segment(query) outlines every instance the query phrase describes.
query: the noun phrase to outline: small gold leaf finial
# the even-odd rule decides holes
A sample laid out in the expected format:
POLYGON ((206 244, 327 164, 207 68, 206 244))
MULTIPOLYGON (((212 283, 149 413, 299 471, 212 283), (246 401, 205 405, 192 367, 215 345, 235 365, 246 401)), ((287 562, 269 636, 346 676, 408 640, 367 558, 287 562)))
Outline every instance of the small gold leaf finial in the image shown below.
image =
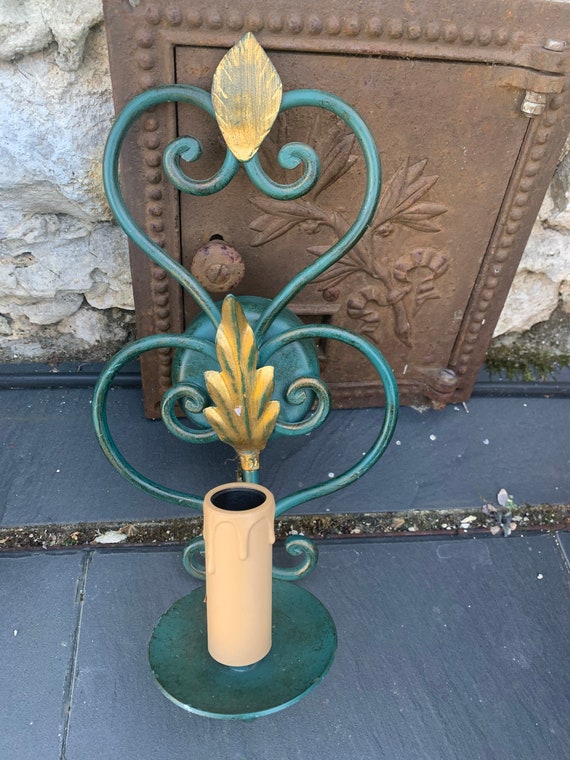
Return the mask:
POLYGON ((231 48, 218 65, 214 75, 211 94, 213 106, 217 121, 228 148, 239 161, 248 161, 254 156, 271 128, 279 112, 282 95, 282 84, 278 73, 267 55, 252 33, 248 33, 235 45, 231 48))
POLYGON ((275 426, 280 408, 279 402, 271 399, 274 387, 272 366, 257 368, 258 356, 254 333, 245 316, 239 301, 233 295, 227 295, 222 306, 222 318, 216 336, 216 350, 221 371, 205 371, 206 386, 214 405, 205 409, 204 413, 208 422, 222 441, 232 446, 239 455, 242 469, 249 471, 259 469, 259 453, 265 446, 275 426))

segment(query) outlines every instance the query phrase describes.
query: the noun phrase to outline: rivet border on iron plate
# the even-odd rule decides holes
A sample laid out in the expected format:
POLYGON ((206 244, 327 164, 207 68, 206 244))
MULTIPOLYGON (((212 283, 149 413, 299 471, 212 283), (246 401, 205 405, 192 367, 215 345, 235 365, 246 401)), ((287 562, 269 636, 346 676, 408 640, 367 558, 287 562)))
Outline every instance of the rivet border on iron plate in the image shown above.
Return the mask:
MULTIPOLYGON (((142 150, 142 158, 145 165, 145 185, 144 190, 146 202, 145 215, 145 226, 147 234, 158 245, 162 247, 166 242, 163 216, 165 212, 163 201, 165 182, 162 166, 163 137, 157 109, 150 109, 144 117, 139 145, 142 150)), ((135 59, 140 72, 138 81, 140 92, 149 89, 159 84, 155 71, 157 63, 155 49, 157 39, 153 28, 160 20, 160 14, 146 11, 145 25, 136 32, 135 39, 139 51, 135 59)), ((154 263, 149 263, 150 287, 153 323, 156 331, 165 333, 171 329, 171 311, 170 288, 166 272, 154 263)), ((160 393, 166 392, 171 384, 172 353, 170 349, 158 349, 158 385, 160 393)))
POLYGON ((504 47, 511 43, 518 45, 524 40, 524 34, 504 26, 496 28, 486 24, 479 25, 471 23, 458 24, 451 20, 429 20, 417 17, 390 15, 385 18, 377 14, 370 15, 305 12, 294 11, 290 12, 229 9, 210 8, 204 11, 196 7, 184 10, 174 5, 164 8, 150 4, 143 9, 143 22, 151 28, 163 23, 168 26, 215 32, 225 30, 236 33, 265 31, 275 35, 283 34, 313 38, 320 36, 354 38, 363 36, 373 39, 405 40, 414 42, 431 43, 441 42, 451 45, 457 43, 474 47, 504 47))
POLYGON ((487 271, 477 287, 477 295, 469 309, 469 314, 457 343, 450 365, 460 377, 465 374, 469 368, 470 356, 474 351, 486 318, 486 312, 495 295, 495 291, 500 281, 501 273, 511 257, 514 238, 520 226, 520 220, 524 217, 531 193, 535 183, 551 132, 557 121, 558 112, 563 103, 563 94, 558 94, 551 97, 546 110, 542 116, 533 122, 531 139, 525 147, 526 159, 519 169, 519 180, 509 191, 501 216, 500 230, 495 239, 491 239, 488 249, 489 253, 485 256, 487 271))

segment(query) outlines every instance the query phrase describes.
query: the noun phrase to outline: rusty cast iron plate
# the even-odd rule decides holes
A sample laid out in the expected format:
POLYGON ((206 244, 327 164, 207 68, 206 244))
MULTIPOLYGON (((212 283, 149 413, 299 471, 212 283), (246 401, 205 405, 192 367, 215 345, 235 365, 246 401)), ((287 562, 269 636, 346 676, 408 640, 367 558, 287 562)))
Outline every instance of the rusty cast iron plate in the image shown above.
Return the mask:
MULTIPOLYGON (((105 9, 116 108, 147 88, 174 81, 210 88, 213 71, 228 48, 250 29, 272 58, 286 89, 309 87, 333 91, 359 110, 372 129, 382 156, 384 175, 383 194, 372 227, 343 263, 300 294, 291 307, 306 321, 330 323, 363 333, 380 347, 394 369, 404 404, 437 405, 468 399, 569 128, 568 99, 564 91, 568 67, 569 7, 556 2, 418 2, 407 12, 398 1, 360 3, 357 11, 345 11, 339 4, 308 2, 271 3, 187 4, 106 0, 105 9)), ((286 139, 308 141, 326 155, 335 141, 344 147, 327 188, 313 200, 313 213, 288 215, 278 202, 262 201, 245 177, 238 177, 223 192, 210 198, 180 197, 161 172, 161 152, 172 138, 189 133, 204 142, 204 158, 191 168, 195 176, 208 176, 221 162, 223 147, 216 124, 195 108, 166 106, 140 119, 125 147, 122 168, 125 192, 136 219, 158 243, 190 269, 197 249, 218 235, 241 254, 246 274, 232 292, 272 297, 288 279, 334 241, 359 208, 363 187, 363 162, 358 150, 330 116, 317 119, 311 110, 281 116, 263 147, 265 165, 274 168, 276 151, 286 139)), ((139 335, 183 329, 197 312, 175 284, 133 247, 131 254, 139 335)), ((382 403, 371 371, 348 347, 326 343, 319 346, 322 370, 339 408, 382 403)), ((160 397, 170 384, 171 354, 158 352, 142 361, 146 415, 155 418, 160 397)))

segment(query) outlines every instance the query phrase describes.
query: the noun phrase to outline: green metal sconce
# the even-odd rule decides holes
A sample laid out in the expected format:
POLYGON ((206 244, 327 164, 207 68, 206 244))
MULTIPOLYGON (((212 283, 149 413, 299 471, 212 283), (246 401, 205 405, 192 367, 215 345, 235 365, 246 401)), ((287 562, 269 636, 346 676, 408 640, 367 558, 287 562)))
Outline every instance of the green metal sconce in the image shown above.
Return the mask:
POLYGON ((183 287, 203 311, 182 335, 164 334, 142 338, 118 352, 101 374, 94 393, 93 422, 103 452, 124 478, 145 492, 166 501, 200 510, 206 505, 212 511, 205 516, 205 538, 194 539, 184 551, 184 565, 193 576, 206 580, 208 600, 205 605, 202 586, 174 604, 158 622, 150 643, 150 665, 159 686, 168 698, 187 710, 210 717, 249 719, 274 712, 296 702, 320 681, 332 663, 336 647, 336 627, 324 606, 305 589, 290 582, 305 577, 317 563, 317 550, 309 539, 301 536, 289 537, 285 547, 291 555, 302 557, 301 565, 294 569, 268 568, 269 582, 238 603, 242 589, 221 591, 211 578, 226 565, 234 543, 237 552, 229 583, 243 572, 256 585, 263 572, 245 567, 258 542, 261 565, 266 564, 266 542, 271 543, 273 518, 299 504, 340 490, 366 473, 383 454, 393 434, 398 416, 398 391, 392 371, 378 349, 358 334, 325 324, 306 325, 286 307, 301 290, 352 249, 365 232, 376 211, 381 187, 380 159, 371 134, 360 116, 347 103, 326 92, 299 90, 282 93, 278 72, 250 33, 228 52, 216 71, 211 94, 193 86, 171 85, 150 90, 133 99, 120 113, 109 135, 103 164, 105 190, 116 219, 132 241, 183 287), (280 149, 279 162, 284 169, 303 168, 302 176, 290 184, 278 184, 268 177, 259 161, 258 149, 280 111, 309 106, 325 109, 344 121, 357 137, 366 163, 366 189, 359 214, 344 236, 295 277, 272 299, 227 296, 222 304, 215 302, 197 280, 146 235, 132 218, 122 197, 118 174, 119 157, 124 138, 136 119, 148 109, 164 102, 183 102, 197 106, 216 119, 228 148, 219 172, 205 180, 192 180, 181 168, 199 158, 202 146, 192 137, 176 138, 163 153, 163 168, 177 190, 197 196, 213 195, 225 187, 242 166, 255 187, 272 198, 295 201, 311 190, 320 176, 319 158, 310 146, 293 142, 280 149), (361 352, 375 368, 385 391, 385 411, 380 431, 368 452, 345 472, 318 485, 296 491, 273 504, 272 494, 259 485, 259 456, 271 435, 303 435, 323 424, 331 408, 331 394, 319 375, 319 365, 314 340, 338 340, 361 352), (225 484, 204 497, 168 488, 143 476, 119 452, 107 423, 106 400, 116 374, 126 364, 155 349, 174 349, 172 388, 162 397, 161 416, 169 431, 183 441, 201 444, 221 440, 232 446, 239 456, 240 474, 237 483, 225 484), (269 626, 269 639, 260 642, 257 654, 233 654, 238 637, 248 638, 247 627, 268 592, 270 610, 258 627, 269 626), (218 655, 213 630, 217 626, 224 652, 218 655), (234 601, 239 606, 228 624, 224 615, 234 601), (217 547, 225 531, 231 549, 217 547), (218 600, 221 622, 212 621, 218 600), (206 567, 198 560, 205 553, 206 567), (212 522, 217 515, 222 527, 212 522))

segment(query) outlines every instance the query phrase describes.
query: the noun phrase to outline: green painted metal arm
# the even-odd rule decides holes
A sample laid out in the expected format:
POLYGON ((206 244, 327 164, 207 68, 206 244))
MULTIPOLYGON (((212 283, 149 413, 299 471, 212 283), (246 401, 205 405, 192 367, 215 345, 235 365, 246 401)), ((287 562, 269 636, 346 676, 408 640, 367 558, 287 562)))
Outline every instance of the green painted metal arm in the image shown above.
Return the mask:
MULTIPOLYGON (((209 294, 182 265, 177 262, 157 245, 137 224, 132 217, 121 192, 119 177, 119 164, 120 152, 126 136, 135 121, 150 108, 168 102, 184 102, 193 104, 213 115, 210 94, 199 88, 183 85, 170 85, 153 89, 143 93, 131 100, 119 114, 109 134, 103 160, 103 184, 109 204, 117 221, 127 235, 144 253, 169 274, 193 297, 200 308, 214 324, 218 324, 220 317, 219 311, 209 294)), ((183 175, 179 168, 179 160, 181 156, 193 161, 200 155, 201 147, 198 141, 191 138, 181 138, 168 146, 164 157, 165 165, 170 167, 170 175, 173 179, 183 175)), ((193 192, 197 195, 216 193, 229 183, 239 167, 239 163, 228 151, 223 165, 217 175, 201 182, 192 181, 193 192)))
POLYGON ((397 385, 391 369, 381 353, 368 341, 359 335, 333 326, 323 325, 310 325, 287 332, 266 343, 260 351, 260 362, 264 363, 270 360, 272 354, 288 343, 307 338, 322 338, 340 341, 360 351, 373 365, 380 377, 385 393, 385 411, 380 431, 373 445, 361 460, 340 475, 314 486, 300 490, 276 502, 276 514, 278 515, 301 503, 327 495, 348 485, 362 476, 375 464, 385 451, 394 433, 398 417, 399 401, 397 385))
POLYGON ((262 338, 280 311, 310 282, 315 279, 352 249, 366 231, 375 214, 380 195, 382 177, 380 157, 374 140, 367 126, 359 114, 340 98, 329 93, 313 90, 296 90, 284 94, 281 109, 285 111, 297 107, 316 106, 333 113, 344 121, 354 133, 363 152, 366 166, 366 186, 363 202, 357 218, 345 235, 324 254, 290 281, 271 302, 256 327, 257 337, 262 338))
MULTIPOLYGON (((107 417, 107 396, 117 373, 124 365, 139 358, 144 352, 164 348, 197 348, 207 352, 213 352, 213 345, 181 335, 159 335, 143 338, 120 350, 107 365, 101 374, 95 388, 92 407, 92 417, 97 439, 105 455, 123 477, 137 487, 150 495, 172 503, 201 510, 203 501, 202 497, 175 490, 161 485, 143 475, 130 464, 118 449, 110 430, 107 417)), ((211 431, 194 431, 193 443, 216 441, 216 436, 211 431)))

